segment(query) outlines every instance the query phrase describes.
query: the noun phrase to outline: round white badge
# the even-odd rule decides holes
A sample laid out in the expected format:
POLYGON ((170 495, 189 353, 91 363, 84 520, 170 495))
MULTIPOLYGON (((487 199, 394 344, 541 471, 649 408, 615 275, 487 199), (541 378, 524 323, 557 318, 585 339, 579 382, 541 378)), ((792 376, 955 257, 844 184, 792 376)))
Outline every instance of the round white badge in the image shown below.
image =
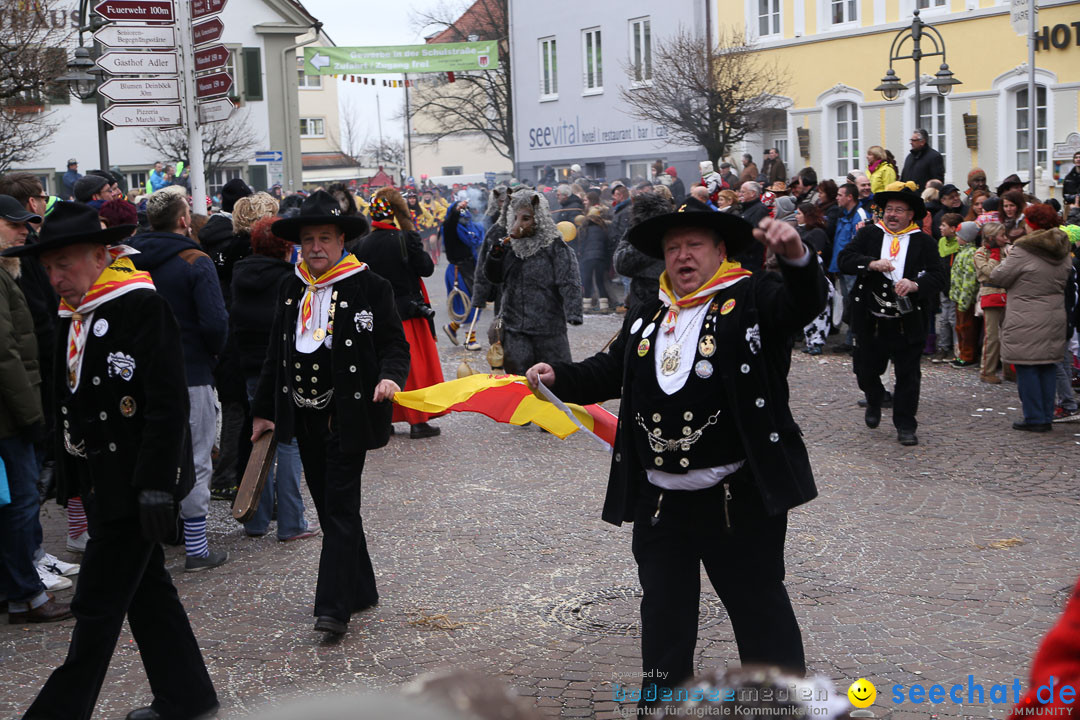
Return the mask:
POLYGON ((96 337, 101 337, 107 333, 109 326, 108 321, 104 318, 100 318, 93 324, 93 332, 96 337))
POLYGON ((641 327, 643 323, 642 318, 638 318, 633 323, 630 328, 630 333, 635 334, 641 327))
POLYGON ((646 326, 642 333, 642 337, 646 338, 650 337, 653 332, 655 328, 655 323, 650 322, 650 324, 646 326))

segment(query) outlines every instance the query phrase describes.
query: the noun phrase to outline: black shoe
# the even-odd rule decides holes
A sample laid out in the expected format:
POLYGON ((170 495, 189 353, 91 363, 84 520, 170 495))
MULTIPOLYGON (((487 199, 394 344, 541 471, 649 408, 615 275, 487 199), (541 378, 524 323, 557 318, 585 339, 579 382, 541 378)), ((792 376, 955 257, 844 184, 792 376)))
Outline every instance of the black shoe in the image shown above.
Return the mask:
POLYGON ((881 418, 881 408, 867 405, 864 416, 865 422, 868 428, 874 429, 879 426, 881 418))
POLYGON ((206 557, 186 556, 185 563, 185 572, 196 572, 219 567, 229 560, 227 551, 220 551, 210 550, 206 557))
POLYGON ((1045 432, 1050 432, 1052 429, 1052 424, 1048 423, 1026 423, 1021 421, 1017 421, 1012 424, 1013 429, 1017 430, 1042 433, 1045 432))
POLYGON ((957 358, 952 361, 949 365, 955 368, 964 368, 972 366, 976 364, 975 361, 967 361, 957 358))
POLYGON ((410 426, 410 439, 420 439, 438 436, 441 432, 441 429, 428 423, 419 423, 410 426))
POLYGON ((143 707, 132 711, 126 715, 126 720, 159 720, 163 717, 151 707, 143 707))
POLYGON ((898 430, 898 440, 901 445, 906 446, 913 446, 918 445, 918 439, 914 431, 908 430, 898 430))
POLYGON ((342 635, 346 633, 347 629, 347 623, 329 616, 321 616, 317 618, 314 627, 315 631, 325 632, 335 635, 342 635))

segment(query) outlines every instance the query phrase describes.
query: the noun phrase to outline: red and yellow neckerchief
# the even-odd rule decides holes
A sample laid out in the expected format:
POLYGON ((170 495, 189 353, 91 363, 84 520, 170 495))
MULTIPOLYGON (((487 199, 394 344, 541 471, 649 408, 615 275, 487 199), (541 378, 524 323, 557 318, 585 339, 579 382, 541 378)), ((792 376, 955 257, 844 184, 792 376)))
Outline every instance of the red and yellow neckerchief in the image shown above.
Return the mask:
POLYGON ((906 228, 895 234, 883 225, 880 221, 877 225, 883 232, 887 236, 891 238, 889 248, 889 259, 895 259, 900 251, 900 240, 911 233, 920 230, 919 226, 913 222, 909 224, 906 228))
POLYGON ((312 322, 313 316, 312 306, 314 295, 316 290, 330 285, 345 278, 367 269, 367 265, 356 258, 353 254, 345 252, 337 263, 317 278, 313 277, 307 268, 306 261, 302 261, 296 265, 296 275, 307 285, 301 304, 302 331, 308 330, 312 322))
POLYGON ((752 275, 751 271, 741 268, 741 264, 735 261, 725 260, 711 278, 696 290, 680 298, 676 297, 671 287, 669 276, 666 270, 660 275, 660 288, 659 295, 661 300, 668 309, 664 320, 661 325, 665 333, 674 333, 678 312, 683 308, 694 307, 707 302, 710 297, 718 291, 732 284, 752 275))
POLYGON ((124 244, 107 249, 113 260, 111 264, 105 268, 84 296, 77 307, 73 307, 65 300, 61 300, 58 310, 58 315, 63 318, 71 317, 71 324, 69 329, 66 358, 69 388, 73 390, 77 387, 78 369, 87 339, 85 320, 95 309, 110 300, 137 289, 155 289, 150 273, 136 270, 131 260, 126 256, 136 252, 124 244))

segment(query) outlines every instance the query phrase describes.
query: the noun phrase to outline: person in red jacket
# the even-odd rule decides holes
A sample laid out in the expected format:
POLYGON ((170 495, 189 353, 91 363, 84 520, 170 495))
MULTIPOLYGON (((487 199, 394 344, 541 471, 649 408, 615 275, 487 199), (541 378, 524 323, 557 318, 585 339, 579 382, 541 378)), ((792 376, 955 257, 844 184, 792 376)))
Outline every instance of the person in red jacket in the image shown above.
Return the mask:
POLYGON ((1009 716, 1008 720, 1017 720, 1033 715, 1032 708, 1041 708, 1037 713, 1046 716, 1068 716, 1076 707, 1076 690, 1080 682, 1080 582, 1077 583, 1060 619, 1043 640, 1033 660, 1028 691, 1009 716), (1065 686, 1072 688, 1074 692, 1070 693, 1065 686))

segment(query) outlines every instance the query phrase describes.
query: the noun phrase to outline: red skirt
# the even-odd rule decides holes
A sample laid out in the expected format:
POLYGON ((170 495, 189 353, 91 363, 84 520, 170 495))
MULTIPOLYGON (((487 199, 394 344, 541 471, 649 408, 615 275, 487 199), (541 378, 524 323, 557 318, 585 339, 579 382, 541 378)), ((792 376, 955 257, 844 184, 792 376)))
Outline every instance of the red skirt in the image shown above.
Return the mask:
MULTIPOLYGON (((403 390, 408 391, 431 386, 444 381, 438 350, 427 320, 422 318, 413 318, 403 321, 404 332, 410 347, 410 371, 403 390)), ((426 422, 431 419, 448 413, 429 414, 394 404, 393 409, 392 422, 407 422, 411 425, 426 422)))

